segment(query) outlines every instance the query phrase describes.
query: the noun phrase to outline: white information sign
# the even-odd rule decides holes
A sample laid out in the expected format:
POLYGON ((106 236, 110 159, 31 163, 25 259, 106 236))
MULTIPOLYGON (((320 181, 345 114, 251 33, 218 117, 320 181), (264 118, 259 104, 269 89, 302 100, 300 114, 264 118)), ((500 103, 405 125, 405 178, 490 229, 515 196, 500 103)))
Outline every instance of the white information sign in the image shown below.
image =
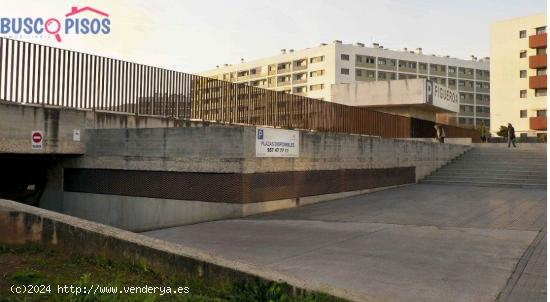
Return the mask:
POLYGON ((31 145, 32 149, 34 149, 38 150, 43 149, 43 143, 44 139, 43 132, 38 130, 35 130, 31 132, 31 145))
POLYGON ((77 141, 77 142, 81 140, 80 131, 79 129, 74 129, 73 132, 73 141, 77 141))
POLYGON ((299 138, 300 136, 298 131, 271 128, 257 127, 256 130, 256 157, 299 157, 299 138))

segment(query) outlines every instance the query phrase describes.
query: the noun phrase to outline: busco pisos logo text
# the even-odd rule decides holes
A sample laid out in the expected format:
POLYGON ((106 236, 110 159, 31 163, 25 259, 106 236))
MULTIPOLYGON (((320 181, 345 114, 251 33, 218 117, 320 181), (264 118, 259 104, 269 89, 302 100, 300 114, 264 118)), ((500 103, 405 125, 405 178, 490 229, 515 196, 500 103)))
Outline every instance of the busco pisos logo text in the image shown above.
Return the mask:
POLYGON ((66 35, 106 35, 110 33, 111 29, 111 23, 109 14, 89 6, 79 8, 72 6, 70 12, 66 13, 64 18, 59 18, 51 17, 47 18, 41 17, 0 17, 0 34, 5 35, 23 36, 24 35, 32 36, 53 35, 58 42, 62 42, 62 37, 66 35))

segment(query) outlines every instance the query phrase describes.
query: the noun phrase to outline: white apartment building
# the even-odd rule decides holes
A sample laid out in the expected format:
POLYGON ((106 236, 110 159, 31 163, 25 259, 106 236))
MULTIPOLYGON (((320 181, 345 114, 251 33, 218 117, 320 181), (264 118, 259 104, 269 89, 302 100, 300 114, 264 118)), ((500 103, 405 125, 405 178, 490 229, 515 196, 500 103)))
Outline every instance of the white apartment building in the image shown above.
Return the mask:
POLYGON ((201 75, 217 79, 301 95, 331 102, 331 85, 367 81, 425 78, 459 91, 460 95, 460 110, 457 123, 463 126, 475 126, 482 122, 489 126, 490 109, 489 58, 478 60, 474 57, 470 60, 465 60, 443 56, 423 54, 420 48, 413 51, 405 49, 399 51, 386 49, 375 43, 370 48, 361 43, 345 44, 337 40, 332 43, 296 51, 283 49, 279 55, 251 61, 242 61, 238 64, 225 64, 215 69, 199 73, 201 75))

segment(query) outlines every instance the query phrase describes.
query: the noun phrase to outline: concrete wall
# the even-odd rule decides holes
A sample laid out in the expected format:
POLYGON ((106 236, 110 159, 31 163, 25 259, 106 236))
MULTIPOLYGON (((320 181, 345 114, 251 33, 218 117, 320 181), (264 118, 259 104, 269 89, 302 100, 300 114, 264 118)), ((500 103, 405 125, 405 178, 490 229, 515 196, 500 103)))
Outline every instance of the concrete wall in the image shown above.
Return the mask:
MULTIPOLYGON (((472 144, 472 139, 470 138, 445 138, 445 144, 455 144, 460 145, 471 146, 472 144)), ((436 143, 439 141, 435 138, 405 138, 402 140, 418 141, 436 143)))
POLYGON ((464 146, 398 139, 392 139, 360 135, 304 131, 300 131, 300 158, 255 158, 255 127, 234 125, 221 127, 201 127, 87 130, 88 144, 86 156, 68 160, 63 167, 106 169, 231 173, 259 173, 285 171, 331 170, 377 168, 416 167, 416 176, 417 180, 422 178, 450 160, 466 151, 468 147, 464 146))
POLYGON ((83 132, 86 126, 86 114, 84 111, 68 110, 62 110, 37 106, 30 106, 12 103, 2 102, 0 105, 0 153, 54 154, 83 154, 85 151, 85 145, 83 141, 73 141, 73 130, 79 130, 83 132), (32 149, 31 138, 31 133, 38 130, 43 132, 44 141, 42 149, 32 149))
MULTIPOLYGON (((199 200, 180 200, 92 193, 88 191, 72 192, 64 191, 64 168, 111 169, 136 171, 169 171, 181 173, 200 173, 262 175, 278 172, 364 170, 402 168, 412 167, 414 174, 409 183, 413 183, 468 150, 469 146, 383 138, 357 135, 300 131, 300 158, 255 158, 255 126, 231 126, 217 127, 201 126, 203 127, 87 130, 87 155, 65 160, 50 172, 48 186, 41 201, 41 207, 116 226, 121 228, 138 231, 218 219, 240 217, 257 213, 287 208, 369 192, 380 188, 368 187, 311 196, 301 196, 241 204, 229 202, 223 199, 207 202, 199 200)), ((232 189, 227 183, 207 183, 204 191, 225 190, 232 189)), ((325 179, 327 186, 339 179, 325 179)), ((404 182, 395 182, 398 186, 404 182)), ((278 187, 281 191, 287 187, 278 187)))
POLYGON ((84 154, 86 150, 86 143, 87 135, 84 129, 136 128, 183 127, 190 127, 208 125, 208 123, 183 121, 174 119, 148 116, 137 116, 133 114, 95 111, 80 109, 59 108, 59 107, 7 102, 0 102, 0 153, 37 154, 84 154), (31 132, 36 130, 42 131, 44 136, 43 150, 31 149, 31 132), (81 141, 73 141, 73 130, 80 130, 81 141))
POLYGON ((230 286, 239 281, 254 281, 257 277, 262 282, 285 282, 280 286, 291 295, 301 295, 307 292, 319 291, 331 295, 355 301, 362 301, 366 297, 360 297, 332 287, 315 285, 306 280, 302 280, 263 268, 262 269, 243 263, 227 260, 221 257, 168 242, 65 215, 7 200, 0 199, 0 245, 17 246, 23 246, 29 244, 42 246, 46 249, 54 249, 64 254, 73 255, 102 256, 108 259, 123 261, 140 265, 144 264, 153 271, 167 276, 189 277, 203 280, 207 286, 230 286))
POLYGON ((334 102, 352 106, 388 106, 392 105, 396 106, 407 105, 421 105, 426 104, 426 79, 408 79, 404 80, 377 81, 339 84, 332 85, 331 96, 334 102))

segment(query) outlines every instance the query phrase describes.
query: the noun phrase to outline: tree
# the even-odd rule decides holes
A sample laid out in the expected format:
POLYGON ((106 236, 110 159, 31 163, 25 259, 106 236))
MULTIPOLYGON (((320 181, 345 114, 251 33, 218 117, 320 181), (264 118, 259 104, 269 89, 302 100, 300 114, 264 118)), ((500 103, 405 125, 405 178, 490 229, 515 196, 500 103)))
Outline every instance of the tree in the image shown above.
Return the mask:
POLYGON ((499 127, 501 128, 500 129, 497 133, 497 135, 502 137, 507 138, 508 136, 508 127, 503 125, 499 127))

